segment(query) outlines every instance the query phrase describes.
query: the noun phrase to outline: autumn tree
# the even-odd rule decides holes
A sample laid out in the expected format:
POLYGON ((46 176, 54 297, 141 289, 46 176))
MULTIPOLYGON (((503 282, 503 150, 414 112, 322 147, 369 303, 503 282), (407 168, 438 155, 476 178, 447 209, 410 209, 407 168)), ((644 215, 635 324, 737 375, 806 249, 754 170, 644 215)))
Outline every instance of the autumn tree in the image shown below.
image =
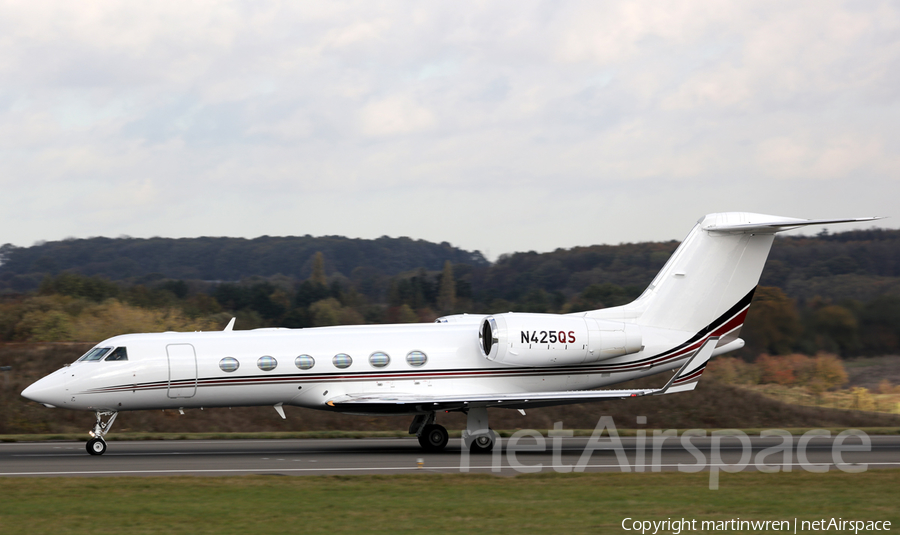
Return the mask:
POLYGON ((449 260, 445 261, 441 278, 437 303, 439 310, 443 312, 451 311, 455 308, 456 300, 456 287, 451 262, 449 260))
POLYGON ((399 310, 399 314, 398 321, 401 323, 414 323, 418 322, 418 317, 414 310, 407 304, 403 304, 399 310))
POLYGON ((810 313, 807 319, 807 332, 815 341, 816 349, 839 352, 842 356, 847 356, 859 348, 858 333, 858 321, 852 312, 843 306, 831 304, 821 306, 815 307, 810 313))
POLYGON ((756 291, 742 330, 742 336, 747 342, 749 347, 757 353, 784 354, 790 353, 795 345, 798 337, 802 333, 800 321, 793 302, 780 288, 759 286, 756 291))
POLYGON ((315 254, 313 259, 312 272, 309 280, 315 284, 319 284, 323 286, 327 286, 327 279, 325 274, 324 259, 324 254, 320 251, 315 254))
POLYGON ((815 392, 822 391, 844 385, 848 381, 849 377, 843 364, 835 355, 820 353, 814 359, 812 368, 813 372, 808 382, 808 387, 815 392))
POLYGON ((315 326, 330 326, 340 324, 341 306, 337 299, 331 297, 313 303, 309 308, 315 326))

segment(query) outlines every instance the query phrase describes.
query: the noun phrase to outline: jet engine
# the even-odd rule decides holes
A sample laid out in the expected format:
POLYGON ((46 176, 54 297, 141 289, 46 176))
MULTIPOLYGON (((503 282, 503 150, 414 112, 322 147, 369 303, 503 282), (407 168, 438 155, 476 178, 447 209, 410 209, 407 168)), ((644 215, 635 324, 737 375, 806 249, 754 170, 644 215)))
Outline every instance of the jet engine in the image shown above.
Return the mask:
POLYGON ((634 324, 594 319, 581 316, 555 315, 551 314, 505 313, 488 316, 481 320, 479 332, 479 341, 482 353, 489 360, 505 364, 523 366, 556 366, 573 365, 594 362, 614 357, 638 352, 643 349, 640 327, 634 324))

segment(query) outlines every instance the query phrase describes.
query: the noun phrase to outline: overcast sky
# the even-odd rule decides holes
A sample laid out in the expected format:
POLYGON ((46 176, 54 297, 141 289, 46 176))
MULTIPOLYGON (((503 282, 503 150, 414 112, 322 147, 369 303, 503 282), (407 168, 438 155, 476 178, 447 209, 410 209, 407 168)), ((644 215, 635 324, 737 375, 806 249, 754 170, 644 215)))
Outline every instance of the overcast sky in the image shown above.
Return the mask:
POLYGON ((495 259, 501 253, 603 243, 683 238, 700 215, 715 211, 750 211, 805 218, 893 216, 879 226, 900 227, 900 2, 661 2, 397 2, 53 1, 0 2, 0 242, 26 246, 40 240, 98 236, 172 237, 289 235, 408 236, 480 250, 495 259))

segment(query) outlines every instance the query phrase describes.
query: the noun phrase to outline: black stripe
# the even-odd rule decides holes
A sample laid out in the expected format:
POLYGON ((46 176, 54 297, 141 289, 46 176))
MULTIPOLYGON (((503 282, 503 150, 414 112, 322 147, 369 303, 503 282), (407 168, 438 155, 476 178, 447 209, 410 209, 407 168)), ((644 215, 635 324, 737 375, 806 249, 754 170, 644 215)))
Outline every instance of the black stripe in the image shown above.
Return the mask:
POLYGON ((723 325, 751 303, 756 287, 754 287, 751 291, 740 300, 732 307, 708 325, 699 331, 687 341, 682 344, 664 352, 629 364, 641 363, 660 358, 677 352, 703 339, 723 325))

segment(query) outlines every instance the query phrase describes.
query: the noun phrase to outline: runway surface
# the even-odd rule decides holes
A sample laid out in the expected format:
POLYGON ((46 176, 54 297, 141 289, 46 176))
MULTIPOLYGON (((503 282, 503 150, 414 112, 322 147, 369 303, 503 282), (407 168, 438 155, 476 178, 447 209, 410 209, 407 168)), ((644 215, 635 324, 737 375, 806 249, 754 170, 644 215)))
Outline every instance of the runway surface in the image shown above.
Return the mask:
POLYGON ((900 467, 900 436, 872 436, 870 451, 845 451, 861 443, 857 437, 845 440, 844 451, 835 456, 833 438, 817 437, 800 448, 800 437, 792 437, 791 453, 763 451, 783 443, 780 437, 750 437, 748 448, 737 439, 727 438, 715 441, 708 437, 693 437, 690 444, 683 444, 679 437, 655 443, 650 436, 643 443, 637 438, 622 438, 619 449, 602 438, 599 443, 587 437, 545 438, 542 445, 533 438, 525 438, 514 444, 502 438, 502 446, 491 454, 470 455, 462 450, 460 439, 451 440, 444 453, 424 453, 414 438, 326 439, 290 440, 197 440, 121 442, 111 441, 107 453, 101 457, 88 455, 82 442, 0 443, 0 476, 58 476, 81 477, 104 476, 161 476, 184 475, 215 476, 253 474, 309 475, 430 473, 491 473, 505 475, 541 471, 634 471, 641 472, 677 470, 694 471, 714 469, 729 471, 767 469, 763 465, 796 471, 834 469, 856 470, 900 467))

